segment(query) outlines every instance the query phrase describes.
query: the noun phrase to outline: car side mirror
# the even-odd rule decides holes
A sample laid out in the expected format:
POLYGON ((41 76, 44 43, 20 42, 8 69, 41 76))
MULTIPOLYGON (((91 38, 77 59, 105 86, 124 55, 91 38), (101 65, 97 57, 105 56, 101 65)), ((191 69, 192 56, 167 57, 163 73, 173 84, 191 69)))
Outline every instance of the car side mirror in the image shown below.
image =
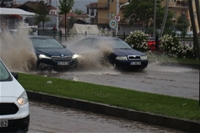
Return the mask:
POLYGON ((64 45, 62 46, 65 48, 68 46, 64 45))
POLYGON ((16 80, 18 80, 18 74, 15 72, 11 72, 12 76, 13 75, 16 80))

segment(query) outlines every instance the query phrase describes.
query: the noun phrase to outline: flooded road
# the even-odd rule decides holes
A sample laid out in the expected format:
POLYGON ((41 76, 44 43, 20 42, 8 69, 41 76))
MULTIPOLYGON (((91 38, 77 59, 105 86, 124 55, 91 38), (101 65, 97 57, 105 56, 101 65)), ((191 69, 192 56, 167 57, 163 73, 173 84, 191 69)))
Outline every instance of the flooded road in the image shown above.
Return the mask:
POLYGON ((198 100, 199 98, 199 70, 185 67, 181 66, 165 66, 154 64, 150 64, 144 71, 140 72, 121 72, 117 71, 112 68, 109 68, 101 70, 93 70, 69 72, 49 72, 51 73, 45 72, 39 74, 53 77, 62 78, 70 80, 79 81, 97 84, 112 86, 135 90, 146 92, 155 93, 166 95, 189 98, 198 100))
POLYGON ((76 110, 48 104, 34 102, 30 102, 30 124, 28 133, 77 133, 79 132, 92 133, 96 132, 103 133, 111 132, 116 133, 116 132, 121 133, 131 133, 135 132, 140 133, 185 133, 183 132, 158 126, 154 126, 138 122, 126 120, 124 119, 107 116, 84 111, 76 110))

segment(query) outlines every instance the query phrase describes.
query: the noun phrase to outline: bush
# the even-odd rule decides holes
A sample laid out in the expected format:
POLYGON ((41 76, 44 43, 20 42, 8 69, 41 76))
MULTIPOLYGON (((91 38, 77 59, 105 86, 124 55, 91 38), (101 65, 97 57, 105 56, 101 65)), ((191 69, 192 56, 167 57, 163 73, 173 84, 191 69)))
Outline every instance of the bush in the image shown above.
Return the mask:
POLYGON ((170 35, 164 35, 161 39, 161 50, 165 52, 164 53, 170 56, 176 56, 176 57, 178 56, 178 52, 181 50, 181 46, 177 38, 173 37, 170 35))
POLYGON ((147 43, 147 39, 148 39, 146 35, 141 31, 133 31, 135 32, 130 32, 129 36, 125 39, 125 42, 129 44, 129 45, 135 49, 140 50, 138 51, 142 51, 144 52, 149 50, 148 44, 147 43))
POLYGON ((197 54, 197 49, 193 47, 194 48, 190 48, 186 46, 182 46, 182 48, 179 52, 178 54, 178 58, 184 58, 193 59, 197 59, 198 58, 196 52, 197 54))
POLYGON ((192 47, 194 48, 190 48, 187 46, 182 46, 179 42, 179 40, 175 37, 170 36, 172 35, 164 35, 161 39, 161 48, 164 52, 166 54, 170 56, 176 57, 179 58, 197 59, 197 55, 196 52, 197 54, 196 48, 192 47))

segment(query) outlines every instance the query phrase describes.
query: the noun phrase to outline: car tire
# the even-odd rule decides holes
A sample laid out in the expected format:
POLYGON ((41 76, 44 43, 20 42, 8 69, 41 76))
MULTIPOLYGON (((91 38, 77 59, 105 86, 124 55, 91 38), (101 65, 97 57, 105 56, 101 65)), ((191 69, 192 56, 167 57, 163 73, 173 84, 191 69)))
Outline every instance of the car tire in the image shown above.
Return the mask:
POLYGON ((115 70, 121 70, 121 68, 117 65, 114 63, 113 66, 115 70))

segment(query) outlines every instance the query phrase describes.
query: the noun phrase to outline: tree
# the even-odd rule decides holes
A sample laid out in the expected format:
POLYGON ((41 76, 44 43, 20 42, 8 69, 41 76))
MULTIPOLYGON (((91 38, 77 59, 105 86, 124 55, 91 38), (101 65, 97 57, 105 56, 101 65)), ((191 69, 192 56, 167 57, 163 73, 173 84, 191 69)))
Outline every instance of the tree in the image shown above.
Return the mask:
POLYGON ((69 28, 73 27, 74 21, 76 20, 73 16, 70 16, 69 20, 68 18, 68 26, 69 28))
POLYGON ((128 4, 123 13, 124 14, 124 18, 130 19, 133 23, 134 25, 134 23, 138 23, 142 25, 143 25, 143 28, 144 26, 147 31, 148 27, 148 26, 151 21, 150 19, 153 18, 154 12, 154 3, 153 1, 155 0, 132 0, 129 5, 128 4))
POLYGON ((74 12, 75 13, 79 15, 83 14, 85 12, 82 10, 80 10, 76 8, 74 12))
POLYGON ((65 37, 67 32, 66 31, 67 27, 66 26, 67 26, 66 19, 66 15, 72 8, 74 4, 74 0, 59 0, 60 6, 59 7, 60 11, 59 14, 64 14, 65 17, 65 37))
MULTIPOLYGON (((154 0, 132 0, 128 6, 127 4, 127 6, 123 13, 124 14, 124 18, 131 20, 130 22, 133 24, 135 23, 143 25, 144 28, 145 26, 145 31, 151 33, 154 31, 152 30, 154 21, 153 22, 154 14, 154 0), (152 28, 149 28, 150 27, 152 28)), ((157 0, 156 11, 157 12, 156 19, 156 27, 161 28, 163 21, 164 13, 164 9, 165 8, 161 7, 161 1, 163 0, 157 0)), ((171 22, 172 14, 168 14, 168 15, 166 23, 166 27, 169 26, 170 26, 174 23, 171 22)))
MULTIPOLYGON (((171 20, 173 16, 173 12, 172 14, 169 10, 167 17, 164 31, 163 33, 166 34, 172 34, 173 32, 173 27, 174 25, 172 20, 171 20)), ((157 29, 161 28, 162 27, 164 12, 164 10, 160 10, 158 11, 156 17, 157 15, 157 20, 156 25, 157 29)), ((152 22, 149 26, 147 33, 149 34, 153 34, 153 24, 152 22)), ((158 32, 158 30, 156 34, 160 34, 158 32)))
POLYGON ((13 3, 12 0, 0 0, 0 7, 8 7, 6 8, 11 7, 12 7, 13 3))
POLYGON ((34 18, 35 18, 35 24, 39 25, 40 22, 42 22, 43 30, 44 32, 44 26, 45 22, 51 21, 50 20, 50 18, 46 15, 48 15, 48 11, 47 6, 44 2, 45 1, 41 0, 38 4, 35 11, 36 14, 34 18))
POLYGON ((184 17, 185 16, 182 16, 178 17, 178 19, 176 25, 176 29, 179 31, 181 31, 181 36, 184 37, 186 36, 187 32, 187 28, 188 28, 190 24, 189 25, 189 20, 184 17))

